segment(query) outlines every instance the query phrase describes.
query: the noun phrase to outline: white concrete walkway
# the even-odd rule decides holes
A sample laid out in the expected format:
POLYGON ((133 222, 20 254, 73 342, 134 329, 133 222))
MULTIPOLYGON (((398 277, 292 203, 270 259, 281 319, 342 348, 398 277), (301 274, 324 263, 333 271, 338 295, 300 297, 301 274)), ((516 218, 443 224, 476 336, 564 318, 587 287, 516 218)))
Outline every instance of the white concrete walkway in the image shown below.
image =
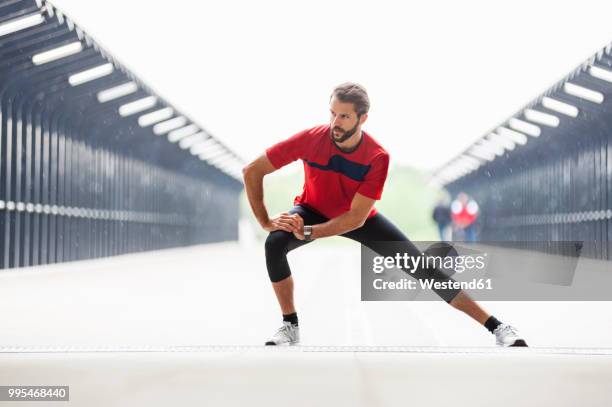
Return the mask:
POLYGON ((71 405, 96 406, 165 406, 178 399, 182 405, 271 405, 280 396, 284 405, 364 405, 397 405, 418 400, 417 405, 447 405, 452 401, 464 406, 467 401, 479 405, 527 405, 607 405, 612 405, 612 395, 603 385, 612 381, 612 302, 482 302, 493 315, 520 328, 532 348, 525 350, 494 348, 494 337, 473 321, 443 302, 360 302, 359 245, 324 244, 317 242, 289 254, 296 284, 296 292, 303 346, 290 349, 263 349, 260 344, 279 327, 280 314, 265 269, 262 246, 225 243, 27 269, 0 272, 0 385, 71 385, 71 405))

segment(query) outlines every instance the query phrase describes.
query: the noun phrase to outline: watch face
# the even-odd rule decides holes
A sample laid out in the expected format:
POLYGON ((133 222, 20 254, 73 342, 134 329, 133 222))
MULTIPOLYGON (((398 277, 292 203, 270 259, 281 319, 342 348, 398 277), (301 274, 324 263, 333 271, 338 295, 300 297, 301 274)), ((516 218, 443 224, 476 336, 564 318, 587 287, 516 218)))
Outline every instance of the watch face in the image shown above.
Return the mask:
POLYGON ((312 227, 310 226, 305 226, 304 229, 304 235, 306 239, 309 239, 312 233, 312 227))

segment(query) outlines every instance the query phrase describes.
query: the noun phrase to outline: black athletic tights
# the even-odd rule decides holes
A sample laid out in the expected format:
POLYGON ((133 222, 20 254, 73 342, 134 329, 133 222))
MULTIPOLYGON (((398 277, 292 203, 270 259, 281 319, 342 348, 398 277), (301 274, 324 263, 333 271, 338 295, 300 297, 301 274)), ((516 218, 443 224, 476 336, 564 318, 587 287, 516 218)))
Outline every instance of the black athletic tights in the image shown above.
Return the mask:
MULTIPOLYGON (((367 220, 362 227, 340 235, 361 243, 382 256, 395 256, 398 251, 395 244, 388 244, 384 242, 403 242, 401 250, 411 256, 419 256, 421 252, 401 231, 379 212, 367 220)), ((291 275, 287 257, 288 252, 309 243, 298 239, 290 232, 278 230, 270 233, 265 242, 266 262, 269 277, 272 282, 280 282, 291 275)), ((303 218, 306 225, 313 225, 325 222, 329 219, 300 204, 287 212, 292 214, 297 213, 303 218)), ((432 278, 436 281, 455 281, 437 269, 430 270, 421 268, 412 273, 406 273, 414 278, 427 280, 432 278)), ((444 289, 440 290, 434 289, 436 293, 448 303, 459 293, 460 289, 444 289)))

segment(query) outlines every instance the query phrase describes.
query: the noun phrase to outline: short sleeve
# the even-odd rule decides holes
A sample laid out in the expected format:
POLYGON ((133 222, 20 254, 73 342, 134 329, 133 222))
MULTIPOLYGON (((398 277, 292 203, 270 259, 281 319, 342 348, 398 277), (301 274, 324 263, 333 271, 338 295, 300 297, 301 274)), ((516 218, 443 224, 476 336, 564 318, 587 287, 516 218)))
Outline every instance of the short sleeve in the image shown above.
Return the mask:
POLYGON ((364 180, 358 188, 357 192, 367 197, 377 200, 381 200, 384 184, 387 178, 389 163, 389 154, 385 152, 376 157, 372 163, 370 169, 366 175, 364 180))
POLYGON ((300 132, 266 149, 266 155, 274 167, 278 169, 298 159, 302 158, 307 145, 308 145, 308 139, 311 134, 311 128, 300 132))

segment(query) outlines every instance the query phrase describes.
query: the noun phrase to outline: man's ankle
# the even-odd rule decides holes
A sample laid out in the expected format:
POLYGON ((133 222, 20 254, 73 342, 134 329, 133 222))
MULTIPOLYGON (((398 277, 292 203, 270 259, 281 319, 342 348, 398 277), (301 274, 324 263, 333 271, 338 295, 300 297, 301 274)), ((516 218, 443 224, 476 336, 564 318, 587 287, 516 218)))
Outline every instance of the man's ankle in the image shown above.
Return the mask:
POLYGON ((283 321, 287 322, 291 322, 291 324, 296 325, 298 325, 298 317, 296 312, 292 312, 294 313, 287 314, 283 314, 283 321))

